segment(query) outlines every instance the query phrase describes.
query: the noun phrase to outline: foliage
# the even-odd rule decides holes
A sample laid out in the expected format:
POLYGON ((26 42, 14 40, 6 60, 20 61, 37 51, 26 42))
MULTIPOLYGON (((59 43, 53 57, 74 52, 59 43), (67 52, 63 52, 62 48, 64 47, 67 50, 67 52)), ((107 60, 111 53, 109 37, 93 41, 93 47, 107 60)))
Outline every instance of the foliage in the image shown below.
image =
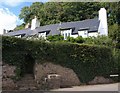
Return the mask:
POLYGON ((120 69, 120 49, 114 49, 113 52, 114 59, 115 63, 115 67, 118 67, 114 69, 117 70, 118 70, 119 67, 120 69))
POLYGON ((91 37, 85 38, 85 43, 88 44, 92 44, 96 45, 105 46, 113 47, 114 45, 111 38, 110 38, 106 36, 99 36, 97 37, 91 37))
POLYGON ((23 7, 19 16, 21 18, 19 19, 24 19, 25 24, 26 23, 30 22, 33 17, 36 16, 37 16, 41 23, 41 25, 53 24, 56 23, 63 22, 78 21, 91 18, 97 17, 98 13, 98 9, 99 10, 101 6, 100 3, 96 3, 88 2, 90 3, 86 2, 88 3, 82 2, 48 2, 44 3, 37 2, 33 3, 30 7, 23 7))
POLYGON ((3 37, 2 41, 3 45, 2 50, 3 48, 3 62, 5 62, 9 64, 16 65, 20 68, 23 68, 21 69, 24 73, 24 68, 25 64, 29 64, 29 62, 25 62, 25 56, 29 54, 33 58, 36 60, 39 60, 39 62, 43 62, 43 60, 64 66, 65 67, 73 69, 78 76, 81 82, 87 82, 91 80, 96 76, 102 75, 103 76, 110 73, 113 69, 114 62, 112 58, 112 52, 110 48, 103 46, 102 47, 93 45, 81 44, 76 44, 64 42, 56 42, 50 43, 39 41, 40 40, 35 41, 22 39, 10 37, 3 37))
MULTIPOLYGON (((114 62, 113 67, 114 67, 112 74, 115 73, 113 74, 117 74, 120 75, 119 73, 120 71, 119 67, 120 69, 120 49, 118 49, 114 48, 112 52, 113 52, 113 56, 114 62)), ((113 80, 117 81, 120 81, 120 78, 118 77, 113 80)))
POLYGON ((120 50, 120 26, 117 24, 115 24, 109 27, 110 28, 109 32, 109 36, 114 42, 116 46, 116 48, 119 48, 120 50))
POLYGON ((30 10, 28 6, 26 6, 22 8, 21 11, 20 15, 19 16, 20 19, 24 19, 25 24, 26 23, 30 22, 30 20, 31 16, 30 18, 31 13, 30 10))
POLYGON ((38 2, 34 2, 36 3, 33 3, 30 7, 26 6, 21 9, 21 12, 19 16, 20 19, 24 19, 25 24, 26 23, 30 22, 33 17, 36 16, 37 16, 41 23, 41 25, 53 24, 56 23, 63 22, 78 21, 82 20, 89 19, 93 18, 98 17, 98 12, 101 7, 105 7, 107 9, 108 17, 108 23, 111 25, 115 23, 119 23, 119 13, 120 7, 119 7, 120 2, 112 2, 114 3, 107 2, 103 2, 99 3, 95 2, 48 2, 44 3, 38 2))
POLYGON ((116 37, 118 33, 117 32, 118 28, 118 24, 113 24, 115 25, 110 25, 109 28, 109 37, 113 39, 111 40, 116 40, 116 37))
POLYGON ((3 59, 3 62, 7 62, 12 65, 15 65, 20 66, 23 61, 24 63, 24 59, 23 55, 24 57, 26 53, 25 50, 25 41, 23 40, 21 40, 17 38, 9 37, 10 38, 6 37, 2 37, 2 48, 3 54, 2 52, 3 56, 2 54, 3 58, 8 59, 6 60, 3 59), (23 44, 22 46, 20 45, 23 44), (12 58, 10 57, 13 56, 12 58), (20 61, 19 59, 20 57, 20 61))
POLYGON ((120 49, 120 25, 119 25, 117 30, 116 39, 116 48, 120 49))
POLYGON ((60 41, 64 40, 64 37, 60 35, 56 35, 52 36, 53 35, 47 37, 48 42, 49 41, 52 42, 56 41, 60 41))
POLYGON ((25 28, 25 24, 24 23, 20 25, 18 25, 15 29, 14 27, 14 31, 21 30, 25 28))
POLYGON ((20 80, 22 76, 23 72, 22 74, 22 69, 18 67, 17 67, 15 71, 15 73, 16 75, 11 78, 15 81, 16 81, 20 80))
POLYGON ((84 38, 81 37, 83 36, 78 36, 77 38, 69 37, 68 36, 66 40, 67 42, 76 43, 83 43, 84 42, 84 38))
POLYGON ((111 2, 113 3, 109 2, 102 2, 101 5, 107 9, 108 19, 108 21, 109 25, 113 25, 120 22, 119 19, 119 14, 120 2, 111 2))
POLYGON ((83 36, 77 36, 79 37, 75 38, 76 42, 79 43, 84 43, 84 41, 85 43, 84 38, 81 37, 83 36))
POLYGON ((66 41, 69 42, 75 43, 76 42, 75 38, 71 37, 67 37, 66 41))

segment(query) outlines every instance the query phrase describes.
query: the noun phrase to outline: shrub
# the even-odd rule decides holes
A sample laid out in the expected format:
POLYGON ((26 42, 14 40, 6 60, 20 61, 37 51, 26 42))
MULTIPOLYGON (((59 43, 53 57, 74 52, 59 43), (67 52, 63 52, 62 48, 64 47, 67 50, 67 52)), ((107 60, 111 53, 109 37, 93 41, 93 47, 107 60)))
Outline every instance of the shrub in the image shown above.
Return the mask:
POLYGON ((107 46, 111 47, 114 46, 112 39, 106 36, 100 36, 96 37, 91 37, 85 38, 85 43, 88 44, 92 44, 96 45, 107 46))
POLYGON ((83 43, 84 41, 84 39, 80 36, 76 37, 78 38, 68 37, 67 38, 66 42, 67 40, 67 42, 76 43, 83 43))
POLYGON ((75 41, 76 43, 75 38, 71 37, 67 37, 66 41, 68 42, 75 43, 75 41))
POLYGON ((25 62, 25 58, 27 54, 31 55, 35 60, 40 60, 39 62, 43 62, 42 59, 43 60, 57 64, 73 69, 74 71, 78 76, 81 82, 87 82, 91 80, 96 76, 101 76, 99 75, 105 76, 105 75, 110 73, 113 69, 113 65, 114 63, 111 49, 107 47, 103 46, 99 46, 84 44, 78 44, 66 42, 56 42, 51 43, 37 40, 38 41, 34 41, 21 39, 10 37, 3 37, 2 41, 3 45, 2 50, 3 48, 3 61, 13 65, 17 65, 18 67, 22 68, 22 72, 24 70, 25 64, 29 64, 29 62, 25 62))
POLYGON ((53 35, 47 37, 48 42, 49 41, 52 42, 56 41, 60 41, 64 40, 64 37, 60 35, 56 35, 52 36, 53 35))
POLYGON ((120 68, 120 49, 114 49, 113 52, 114 64, 115 62, 114 66, 114 70, 116 70, 112 72, 115 73, 117 72, 117 74, 119 69, 117 68, 120 68))
POLYGON ((76 39, 75 37, 76 43, 84 43, 85 42, 84 38, 81 37, 83 36, 78 36, 76 39))

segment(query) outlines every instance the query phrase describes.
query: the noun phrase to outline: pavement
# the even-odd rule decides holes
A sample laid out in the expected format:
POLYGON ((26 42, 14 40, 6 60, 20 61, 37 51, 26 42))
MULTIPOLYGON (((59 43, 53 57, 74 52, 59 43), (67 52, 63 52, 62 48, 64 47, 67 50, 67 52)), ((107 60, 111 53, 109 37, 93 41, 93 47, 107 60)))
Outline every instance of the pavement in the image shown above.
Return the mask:
POLYGON ((114 83, 112 84, 107 84, 93 85, 87 85, 75 86, 71 88, 65 88, 50 90, 53 91, 118 91, 118 89, 120 93, 120 83, 114 83))

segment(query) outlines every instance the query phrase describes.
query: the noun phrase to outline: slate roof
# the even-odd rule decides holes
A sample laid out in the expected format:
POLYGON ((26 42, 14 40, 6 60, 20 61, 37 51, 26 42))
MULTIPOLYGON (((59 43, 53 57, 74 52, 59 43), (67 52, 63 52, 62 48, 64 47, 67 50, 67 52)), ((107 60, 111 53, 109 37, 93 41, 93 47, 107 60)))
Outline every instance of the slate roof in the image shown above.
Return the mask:
POLYGON ((34 30, 32 30, 29 28, 22 30, 17 30, 19 31, 10 32, 3 35, 8 36, 12 36, 25 34, 26 35, 33 35, 43 32, 47 32, 47 35, 56 35, 60 34, 60 30, 68 29, 72 28, 73 30, 72 34, 73 33, 74 34, 78 33, 78 29, 80 31, 84 29, 87 29, 88 31, 89 32, 98 31, 99 23, 99 22, 98 18, 94 18, 96 19, 89 19, 81 21, 69 22, 62 23, 54 24, 43 26, 41 26, 37 28, 34 30))

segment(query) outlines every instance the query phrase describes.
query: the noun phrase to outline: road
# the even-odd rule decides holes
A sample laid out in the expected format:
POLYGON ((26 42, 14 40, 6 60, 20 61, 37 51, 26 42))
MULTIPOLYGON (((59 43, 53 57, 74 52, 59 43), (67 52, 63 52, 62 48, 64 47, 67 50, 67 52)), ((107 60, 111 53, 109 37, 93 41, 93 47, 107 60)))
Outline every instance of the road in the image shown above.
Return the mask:
POLYGON ((88 85, 80 86, 76 86, 72 88, 67 88, 55 89, 51 91, 118 91, 118 86, 119 88, 119 92, 120 90, 120 83, 115 83, 113 84, 108 84, 94 85, 88 85))

